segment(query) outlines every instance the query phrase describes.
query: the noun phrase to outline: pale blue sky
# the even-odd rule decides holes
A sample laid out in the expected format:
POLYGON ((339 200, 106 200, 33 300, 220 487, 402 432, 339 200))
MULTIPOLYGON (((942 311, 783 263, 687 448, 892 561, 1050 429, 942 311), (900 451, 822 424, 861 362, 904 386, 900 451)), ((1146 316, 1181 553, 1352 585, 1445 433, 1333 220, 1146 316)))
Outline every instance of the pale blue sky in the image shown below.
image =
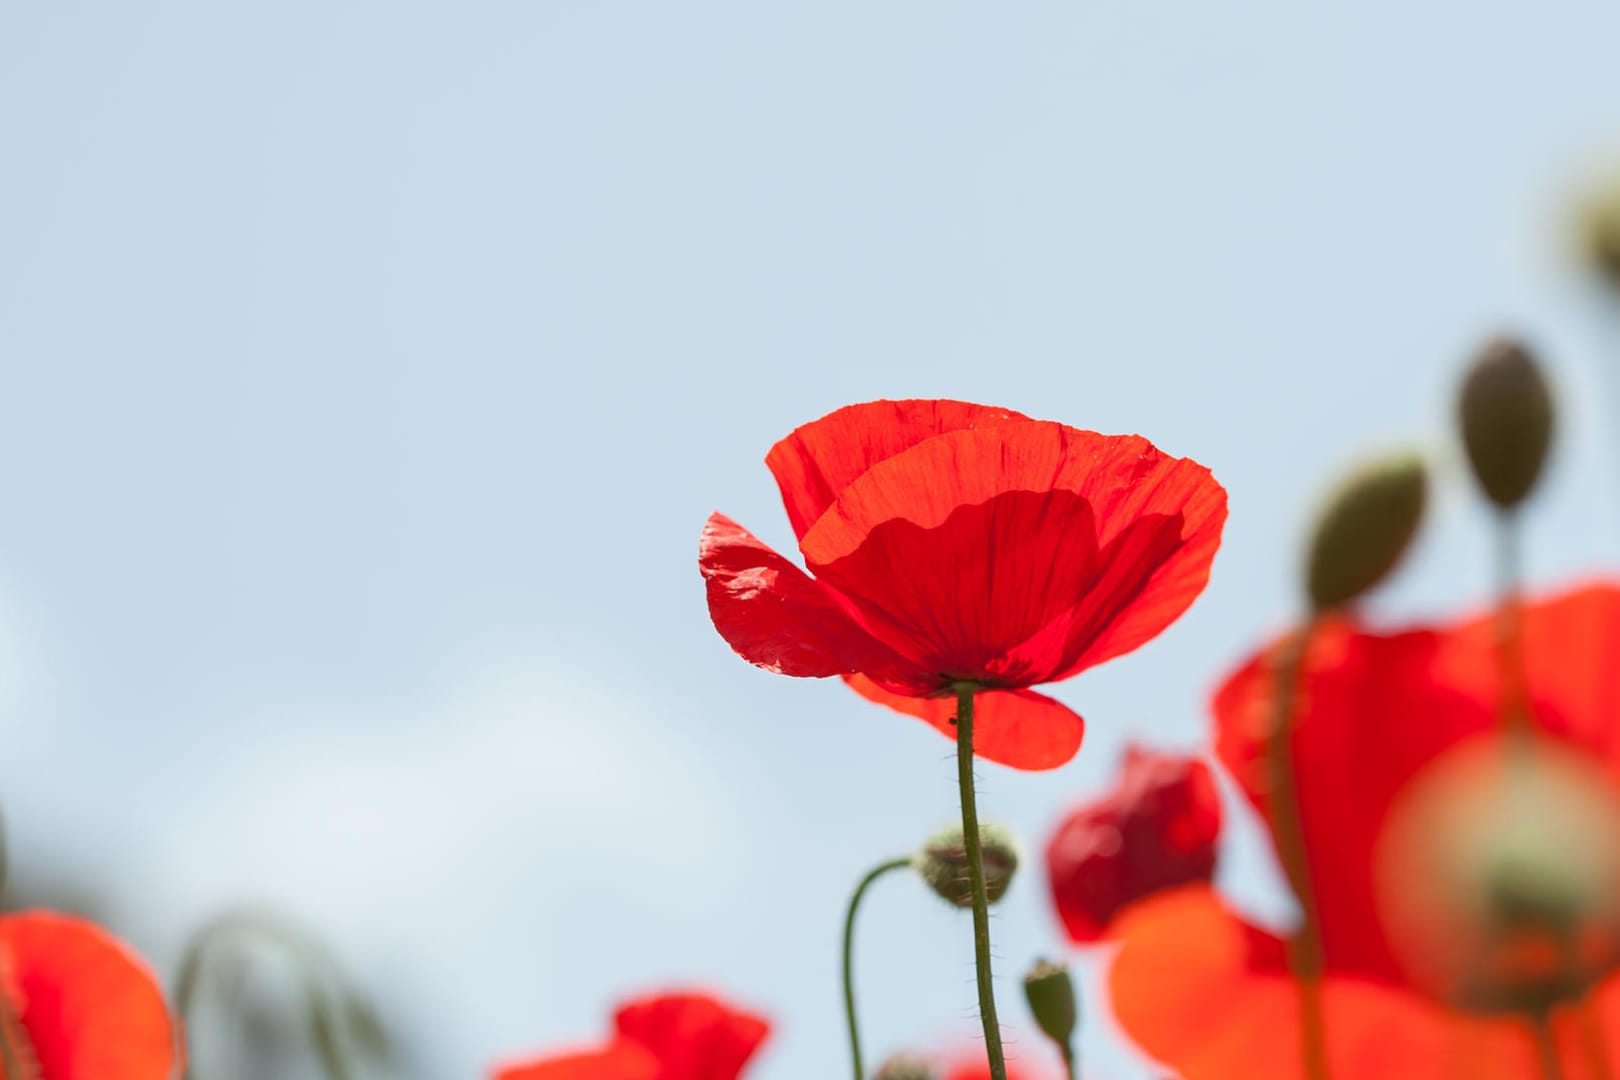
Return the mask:
MULTIPOLYGON (((1620 339, 1567 265, 1567 201, 1620 143, 1614 4, 1215 4, 875 2, 49 2, 0 9, 0 782, 21 863, 115 884, 120 930, 165 967, 190 924, 242 894, 285 902, 333 935, 420 1043, 419 1078, 470 1076, 495 1059, 600 1032, 614 996, 676 980, 709 983, 773 1013, 781 1025, 756 1080, 835 1077, 845 1068, 836 968, 840 905, 857 875, 954 815, 949 743, 834 686, 772 677, 739 662, 709 628, 694 558, 701 520, 716 507, 790 547, 763 453, 793 426, 848 402, 887 396, 961 396, 1105 431, 1136 431, 1209 465, 1230 490, 1232 517, 1208 594, 1176 628, 1139 652, 1057 689, 1092 725, 1078 761, 1049 775, 984 767, 982 806, 1039 848, 1064 806, 1103 783, 1128 738, 1192 747, 1204 729, 1203 697, 1226 667, 1285 617, 1305 504, 1340 463, 1395 438, 1446 450, 1451 376, 1483 333, 1516 326, 1544 345, 1565 394, 1565 436, 1529 540, 1533 575, 1551 583, 1611 562, 1620 539, 1612 420, 1620 339)), ((872 1052, 973 1039, 968 923, 906 881, 880 887, 864 920, 861 976, 872 1052)), ((1433 531, 1381 609, 1396 617, 1449 610, 1478 596, 1486 576, 1486 538, 1453 465, 1433 531)), ((1017 883, 994 929, 1008 975, 1059 942, 1038 873, 1017 883)), ((1282 911, 1266 864, 1248 847, 1227 864, 1232 887, 1259 909, 1282 911)), ((1093 1007, 1086 1035, 1097 1078, 1141 1076, 1093 1007)), ((1028 1032, 1009 977, 1003 1013, 1028 1032)))

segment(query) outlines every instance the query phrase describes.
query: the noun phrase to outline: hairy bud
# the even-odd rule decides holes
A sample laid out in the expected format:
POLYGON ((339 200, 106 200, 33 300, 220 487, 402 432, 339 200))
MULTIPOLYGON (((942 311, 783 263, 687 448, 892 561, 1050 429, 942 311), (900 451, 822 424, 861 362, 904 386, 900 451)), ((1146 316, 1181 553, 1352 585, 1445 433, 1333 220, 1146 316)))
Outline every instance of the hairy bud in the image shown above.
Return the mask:
POLYGON ((1464 445, 1475 476, 1488 498, 1500 507, 1509 509, 1528 496, 1539 476, 1551 439, 1554 417, 1551 391, 1533 355, 1521 342, 1500 337, 1485 346, 1465 376, 1458 399, 1458 413, 1464 445))
MULTIPOLYGON (((963 830, 959 824, 937 832, 914 857, 913 862, 920 875, 936 894, 955 906, 965 908, 973 905, 963 830)), ((1010 831, 996 825, 985 823, 980 825, 981 857, 989 903, 995 904, 1006 892, 1019 863, 1019 851, 1010 831)))
POLYGON ((1331 495, 1318 515, 1308 548, 1306 575, 1307 594, 1315 611, 1331 610, 1350 603, 1379 583, 1395 566, 1414 538, 1426 503, 1427 475, 1422 459, 1412 453, 1372 460, 1349 475, 1331 495))

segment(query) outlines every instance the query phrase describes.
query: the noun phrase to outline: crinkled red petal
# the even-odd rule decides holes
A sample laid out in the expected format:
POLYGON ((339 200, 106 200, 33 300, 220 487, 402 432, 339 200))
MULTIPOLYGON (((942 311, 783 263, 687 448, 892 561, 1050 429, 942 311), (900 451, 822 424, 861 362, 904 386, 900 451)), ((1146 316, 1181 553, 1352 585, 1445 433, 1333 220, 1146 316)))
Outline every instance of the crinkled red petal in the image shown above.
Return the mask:
POLYGON ((774 445, 765 460, 777 481, 795 536, 801 538, 852 482, 875 465, 931 437, 950 432, 1028 419, 1010 410, 950 400, 885 400, 847 406, 801 427, 774 445))
POLYGON ((491 1080, 664 1080, 660 1064, 653 1054, 637 1044, 621 1040, 596 1049, 572 1052, 497 1067, 491 1074, 491 1080))
POLYGON ((892 674, 905 664, 893 651, 864 630, 837 602, 836 596, 727 516, 715 512, 708 520, 701 535, 699 561, 706 583, 710 615, 717 630, 740 656, 761 667, 780 674, 805 677, 826 677, 864 670, 892 674))
POLYGON ((9 956, 17 997, 11 1002, 45 1080, 170 1080, 177 1063, 177 1036, 159 986, 140 960, 104 930, 81 918, 39 911, 0 916, 0 950, 9 956))
POLYGON ((1200 759, 1131 747, 1113 789, 1072 811, 1052 834, 1046 850, 1046 865, 1053 904, 1072 942, 1089 943, 1101 937, 1115 916, 1129 905, 1155 893, 1212 879, 1222 818, 1219 797, 1209 767, 1200 759))
POLYGON ((800 546, 812 571, 856 605, 866 626, 887 643, 948 679, 973 678, 1001 686, 1025 686, 1061 678, 1134 648, 1158 633, 1185 610, 1205 584, 1225 516, 1225 493, 1201 465, 1161 454, 1142 438, 1106 436, 1045 422, 1025 421, 940 435, 873 466, 849 486, 803 538, 800 546))
POLYGON ((730 1005, 714 996, 698 993, 656 995, 625 1003, 615 1014, 615 1026, 619 1036, 647 1048, 661 1064, 660 1080, 735 1080, 770 1033, 770 1024, 764 1017, 730 1005))
MULTIPOLYGON (((1072 759, 1080 747, 1084 733, 1084 720, 1062 703, 1031 690, 981 691, 975 698, 974 740, 976 756, 1026 771, 1057 768, 1072 759)), ((924 721, 954 741, 956 702, 955 696, 922 698, 889 691, 863 675, 846 676, 846 682, 863 697, 924 721)))

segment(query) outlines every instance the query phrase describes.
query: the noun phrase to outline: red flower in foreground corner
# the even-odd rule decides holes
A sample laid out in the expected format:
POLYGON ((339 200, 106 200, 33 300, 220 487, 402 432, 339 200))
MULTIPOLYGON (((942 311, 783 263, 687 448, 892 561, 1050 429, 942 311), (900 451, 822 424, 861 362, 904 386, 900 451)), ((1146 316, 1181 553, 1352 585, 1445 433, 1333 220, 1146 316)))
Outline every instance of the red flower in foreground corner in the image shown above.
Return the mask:
MULTIPOLYGON (((1533 1078, 1541 1075, 1524 1020, 1463 1015, 1420 993, 1407 979, 1374 909, 1375 851, 1386 816, 1409 781, 1447 750, 1496 730, 1498 692, 1494 622, 1486 616, 1449 627, 1388 635, 1364 633, 1345 621, 1327 621, 1314 634, 1302 675, 1292 746, 1309 867, 1320 920, 1325 969, 1322 993, 1328 1055, 1334 1076, 1426 1079, 1437 1076, 1533 1078)), ((1123 942, 1110 974, 1113 1007, 1120 1024, 1148 1053, 1181 1071, 1188 1080, 1302 1076, 1299 1004, 1281 939, 1244 921, 1209 888, 1192 887, 1147 900, 1123 915, 1113 933, 1123 942)), ((1546 735, 1593 755, 1611 774, 1620 773, 1620 680, 1614 679, 1612 659, 1620 649, 1620 588, 1603 584, 1525 606, 1524 643, 1533 721, 1546 735)), ((1267 657, 1252 659, 1220 688, 1214 702, 1219 754, 1269 827, 1263 754, 1273 692, 1267 657)), ((1553 1026, 1572 1077, 1591 1051, 1574 1016, 1554 1014, 1553 1026)), ((1600 1032, 1620 1030, 1620 979, 1610 978, 1591 1003, 1600 1032)))
POLYGON ((776 673, 806 677, 842 676, 862 695, 918 717, 950 735, 955 682, 978 683, 975 752, 991 760, 1030 770, 1057 767, 1072 757, 1081 742, 1083 721, 1066 707, 1027 688, 1064 679, 1146 643, 1184 612, 1206 584, 1226 514, 1225 492, 1202 465, 1163 454, 1140 436, 1104 436, 1000 409, 952 401, 913 400, 854 404, 798 429, 773 447, 765 460, 776 479, 810 576, 723 514, 711 515, 701 535, 700 562, 714 625, 741 657, 776 673))
POLYGON ((17 1079, 6 1072, 0 1057, 0 1076, 7 1080, 170 1080, 178 1059, 175 1030, 156 982, 132 954, 103 930, 80 918, 37 911, 0 916, 0 1037, 17 1065, 17 1079))
POLYGON ((769 1033, 769 1023, 762 1017, 737 1009, 714 997, 698 992, 649 996, 627 1002, 615 1011, 615 1037, 601 1046, 500 1067, 492 1073, 492 1080, 735 1080, 769 1033))
POLYGON ((1047 844, 1046 863, 1054 905, 1071 940, 1082 945, 1099 939, 1120 909, 1153 893, 1194 882, 1209 882, 1215 868, 1221 820, 1219 796, 1209 767, 1199 759, 1130 747, 1115 787, 1101 798, 1081 806, 1066 817, 1047 844))

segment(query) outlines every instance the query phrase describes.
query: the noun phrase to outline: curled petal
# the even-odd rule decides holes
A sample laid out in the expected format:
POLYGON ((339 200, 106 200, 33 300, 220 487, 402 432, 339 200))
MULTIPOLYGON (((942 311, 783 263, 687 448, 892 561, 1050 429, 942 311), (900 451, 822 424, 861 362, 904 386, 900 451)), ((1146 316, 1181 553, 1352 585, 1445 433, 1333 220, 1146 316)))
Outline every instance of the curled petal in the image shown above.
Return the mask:
POLYGON ((41 1070, 41 1080, 169 1080, 177 1064, 176 1033, 157 983, 139 960, 111 935, 82 918, 35 911, 0 917, 0 950, 10 958, 18 1016, 41 1070))
POLYGON ((900 664, 898 657, 859 626, 824 587, 728 517, 715 512, 706 523, 700 539, 700 569, 706 581, 710 613, 717 630, 743 659, 776 673, 804 677, 826 677, 860 670, 887 671, 900 664))
POLYGON ((661 1064, 660 1080, 735 1080, 771 1031, 766 1018, 737 1008, 707 994, 691 993, 660 995, 627 1002, 615 1014, 615 1025, 621 1039, 631 1040, 650 1051, 661 1064))
POLYGON ((774 445, 765 460, 777 481, 795 535, 799 539, 853 481, 877 464, 927 439, 949 432, 1028 419, 1021 414, 1003 409, 949 400, 884 400, 848 406, 801 427, 774 445))
MULTIPOLYGON (((975 756, 1023 770, 1044 770, 1058 767, 1071 760, 1081 745, 1085 724, 1080 716, 1055 699, 1027 690, 998 691, 988 690, 976 694, 974 716, 975 756)), ((954 741, 956 704, 955 696, 926 698, 903 695, 885 689, 864 675, 846 676, 846 682, 863 697, 905 714, 918 717, 954 741)))

